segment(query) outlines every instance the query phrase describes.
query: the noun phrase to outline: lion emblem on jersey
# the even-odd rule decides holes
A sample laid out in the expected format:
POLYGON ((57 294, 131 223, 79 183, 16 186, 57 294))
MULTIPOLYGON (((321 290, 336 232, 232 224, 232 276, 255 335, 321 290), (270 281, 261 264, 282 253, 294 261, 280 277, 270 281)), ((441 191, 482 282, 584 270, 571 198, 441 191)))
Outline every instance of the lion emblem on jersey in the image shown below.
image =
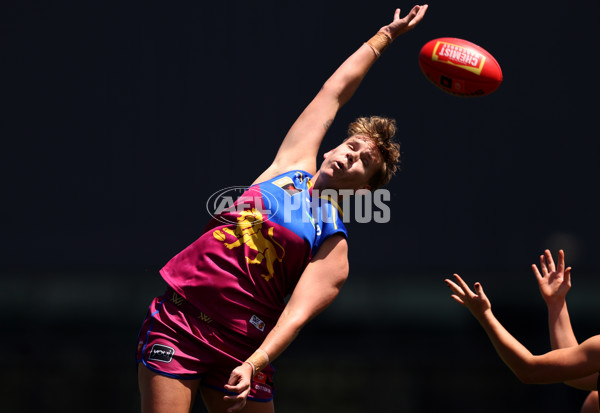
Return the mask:
POLYGON ((221 230, 214 230, 213 235, 217 240, 222 241, 226 248, 231 249, 245 245, 253 250, 257 251, 256 257, 253 259, 247 256, 245 258, 247 263, 252 264, 261 264, 265 259, 268 274, 260 274, 266 281, 270 281, 274 275, 274 267, 273 265, 275 261, 282 262, 285 255, 285 249, 273 238, 274 228, 270 227, 267 231, 268 239, 263 233, 262 227, 263 217, 262 213, 254 208, 250 210, 242 211, 237 218, 237 225, 235 229, 225 228, 221 230), (226 242, 227 238, 226 234, 236 237, 236 241, 231 243, 226 242), (278 249, 282 254, 278 254, 278 249))

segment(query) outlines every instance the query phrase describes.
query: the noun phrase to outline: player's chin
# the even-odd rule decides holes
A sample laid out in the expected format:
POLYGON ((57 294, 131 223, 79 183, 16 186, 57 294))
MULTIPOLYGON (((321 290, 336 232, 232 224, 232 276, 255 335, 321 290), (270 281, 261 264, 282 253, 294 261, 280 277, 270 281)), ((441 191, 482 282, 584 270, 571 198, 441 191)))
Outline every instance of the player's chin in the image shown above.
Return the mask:
POLYGON ((321 168, 319 172, 320 173, 320 177, 319 179, 324 182, 328 185, 332 182, 338 179, 338 171, 337 171, 332 167, 327 167, 325 168, 321 168))

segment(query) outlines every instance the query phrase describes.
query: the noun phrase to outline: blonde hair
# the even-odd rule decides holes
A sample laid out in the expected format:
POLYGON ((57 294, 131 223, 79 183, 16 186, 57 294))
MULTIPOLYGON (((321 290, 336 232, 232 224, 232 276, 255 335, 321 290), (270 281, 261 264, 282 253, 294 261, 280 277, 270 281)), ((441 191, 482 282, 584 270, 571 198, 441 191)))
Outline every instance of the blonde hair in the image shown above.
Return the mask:
POLYGON ((400 157, 400 144, 393 140, 396 130, 396 121, 393 119, 376 116, 358 118, 349 125, 347 134, 348 138, 358 135, 368 137, 378 149, 382 156, 383 160, 383 165, 370 179, 369 184, 372 190, 379 188, 387 184, 399 168, 398 165, 400 157))

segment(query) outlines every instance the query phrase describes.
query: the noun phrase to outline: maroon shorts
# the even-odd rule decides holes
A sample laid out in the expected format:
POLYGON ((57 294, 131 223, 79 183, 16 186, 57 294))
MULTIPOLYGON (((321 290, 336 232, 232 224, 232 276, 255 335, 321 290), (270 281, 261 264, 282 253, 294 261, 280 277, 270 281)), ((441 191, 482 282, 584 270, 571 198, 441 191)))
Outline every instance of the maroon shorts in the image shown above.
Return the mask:
MULTIPOLYGON (((136 355, 137 363, 141 362, 151 370, 162 375, 179 379, 202 379, 200 384, 228 393, 224 388, 233 369, 242 364, 245 359, 255 351, 257 346, 251 344, 241 335, 219 326, 211 319, 191 306, 179 295, 169 288, 164 295, 156 298, 152 302, 139 334, 136 355)), ((273 381, 274 369, 270 364, 253 378, 248 399, 256 401, 270 401, 273 397, 274 386, 273 381)))

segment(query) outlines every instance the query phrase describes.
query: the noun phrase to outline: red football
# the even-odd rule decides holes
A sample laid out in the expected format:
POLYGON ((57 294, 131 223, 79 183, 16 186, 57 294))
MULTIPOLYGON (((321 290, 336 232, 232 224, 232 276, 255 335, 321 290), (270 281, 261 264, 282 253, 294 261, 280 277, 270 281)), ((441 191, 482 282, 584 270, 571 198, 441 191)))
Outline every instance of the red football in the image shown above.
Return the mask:
POLYGON ((490 94, 499 87, 503 79, 501 68, 493 56, 483 48, 466 40, 455 38, 446 37, 432 40, 425 44, 419 53, 419 64, 423 73, 430 81, 441 89, 454 95, 466 97, 484 96, 490 94))

